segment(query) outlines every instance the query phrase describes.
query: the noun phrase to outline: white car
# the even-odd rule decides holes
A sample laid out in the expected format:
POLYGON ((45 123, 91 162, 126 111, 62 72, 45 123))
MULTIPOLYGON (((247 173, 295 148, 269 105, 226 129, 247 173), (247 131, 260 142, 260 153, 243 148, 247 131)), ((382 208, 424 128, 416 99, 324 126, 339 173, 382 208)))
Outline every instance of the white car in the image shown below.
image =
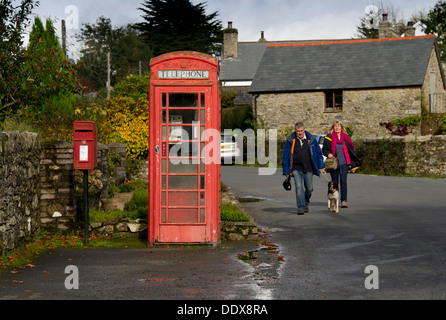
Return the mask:
POLYGON ((242 152, 240 147, 239 145, 235 140, 235 139, 234 135, 230 134, 226 134, 222 133, 221 136, 221 158, 222 164, 232 164, 232 161, 242 156, 242 152))

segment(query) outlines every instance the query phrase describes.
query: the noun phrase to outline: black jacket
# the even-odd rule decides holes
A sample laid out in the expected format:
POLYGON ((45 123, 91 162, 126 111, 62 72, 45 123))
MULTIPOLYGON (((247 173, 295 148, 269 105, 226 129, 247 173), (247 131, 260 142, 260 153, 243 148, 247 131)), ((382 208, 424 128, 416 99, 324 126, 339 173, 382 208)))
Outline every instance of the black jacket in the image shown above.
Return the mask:
MULTIPOLYGON (((346 145, 348 149, 351 162, 350 169, 350 171, 354 171, 358 169, 361 165, 361 162, 352 147, 348 144, 346 144, 346 145)), ((322 152, 325 157, 328 157, 329 154, 332 153, 331 143, 331 136, 330 134, 326 136, 324 140, 322 152)))

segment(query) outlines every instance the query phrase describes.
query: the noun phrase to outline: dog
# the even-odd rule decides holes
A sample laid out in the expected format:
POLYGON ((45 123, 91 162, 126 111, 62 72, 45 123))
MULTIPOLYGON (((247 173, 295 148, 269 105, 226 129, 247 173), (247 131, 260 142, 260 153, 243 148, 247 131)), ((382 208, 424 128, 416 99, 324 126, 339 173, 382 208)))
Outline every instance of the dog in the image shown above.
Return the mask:
POLYGON ((337 214, 339 213, 339 187, 338 182, 332 181, 331 180, 328 184, 328 210, 337 214))

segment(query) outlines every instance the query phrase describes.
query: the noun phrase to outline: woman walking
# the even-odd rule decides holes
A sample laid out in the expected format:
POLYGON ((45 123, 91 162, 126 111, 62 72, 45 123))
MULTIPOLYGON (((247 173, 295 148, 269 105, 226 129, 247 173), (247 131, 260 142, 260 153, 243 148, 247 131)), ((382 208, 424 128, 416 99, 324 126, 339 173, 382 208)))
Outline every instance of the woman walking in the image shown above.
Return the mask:
POLYGON ((328 158, 338 157, 338 166, 337 170, 330 172, 332 181, 338 182, 340 186, 341 199, 341 204, 342 208, 348 208, 347 199, 347 176, 349 171, 354 173, 358 168, 359 164, 359 160, 355 153, 355 147, 353 143, 341 121, 335 121, 330 130, 331 133, 325 137, 322 153, 328 158))

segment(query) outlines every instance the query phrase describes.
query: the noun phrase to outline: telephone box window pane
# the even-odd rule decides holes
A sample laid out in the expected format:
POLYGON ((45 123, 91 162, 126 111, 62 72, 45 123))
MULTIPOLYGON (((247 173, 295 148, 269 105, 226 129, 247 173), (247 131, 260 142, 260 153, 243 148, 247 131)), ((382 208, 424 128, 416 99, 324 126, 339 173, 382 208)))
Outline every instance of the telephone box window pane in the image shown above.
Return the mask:
POLYGON ((203 190, 205 189, 205 176, 200 176, 200 189, 203 190))
POLYGON ((200 209, 200 223, 204 223, 206 222, 205 215, 205 209, 201 208, 203 209, 200 209))
POLYGON ((169 192, 169 206, 180 207, 194 207, 198 206, 198 192, 169 192))
POLYGON ((200 192, 200 206, 204 207, 205 205, 205 192, 200 192))
POLYGON ((166 206, 166 192, 162 192, 161 201, 161 206, 166 206))
POLYGON ((205 173, 206 165, 205 167, 204 159, 201 159, 200 172, 201 173, 205 173))
POLYGON ((167 140, 167 136, 166 131, 167 133, 167 128, 166 126, 162 126, 162 140, 165 141, 167 140))
POLYGON ((205 108, 205 95, 203 92, 201 95, 201 108, 205 108))
POLYGON ((169 94, 169 107, 172 108, 198 108, 198 94, 194 93, 193 94, 187 93, 176 93, 174 94, 169 94))
POLYGON ((204 125, 205 123, 205 110, 201 110, 200 112, 201 116, 200 114, 201 119, 200 120, 200 124, 204 125))
POLYGON ((197 223, 198 221, 198 209, 194 209, 191 208, 187 209, 169 209, 169 212, 168 223, 197 223))
POLYGON ((161 223, 165 223, 167 222, 166 215, 166 209, 161 209, 161 223))
POLYGON ((162 189, 166 189, 166 176, 162 176, 162 189))
POLYGON ((162 172, 163 174, 167 173, 167 164, 166 166, 167 161, 166 159, 162 159, 162 172))
POLYGON ((168 94, 164 93, 162 95, 162 106, 163 108, 167 107, 167 95, 168 94))
POLYGON ((197 176, 169 176, 169 190, 197 190, 198 188, 198 181, 197 176))
MULTIPOLYGON (((181 173, 188 174, 194 174, 198 173, 198 165, 196 164, 172 164, 172 161, 174 160, 170 160, 169 165, 169 173, 174 174, 183 174, 181 173)), ((185 160, 188 162, 191 160, 185 160)), ((181 159, 177 160, 180 161, 180 160, 181 159)))

